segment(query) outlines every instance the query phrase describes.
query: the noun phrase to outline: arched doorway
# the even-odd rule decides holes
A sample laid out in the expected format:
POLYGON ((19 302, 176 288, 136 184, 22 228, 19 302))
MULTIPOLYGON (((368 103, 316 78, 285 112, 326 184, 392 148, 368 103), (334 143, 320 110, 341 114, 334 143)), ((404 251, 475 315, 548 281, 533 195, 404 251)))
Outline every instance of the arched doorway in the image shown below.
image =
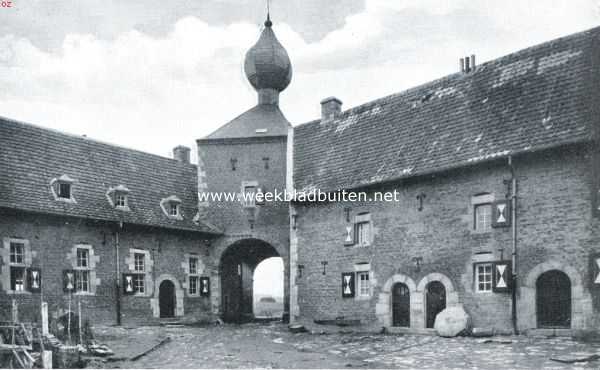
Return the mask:
POLYGON ((159 314, 160 318, 171 318, 175 316, 176 297, 175 294, 175 285, 169 280, 164 280, 160 283, 159 290, 159 314))
POLYGON ((434 326, 436 315, 446 308, 446 290, 443 284, 439 281, 432 281, 427 284, 426 289, 426 328, 433 328, 434 326))
POLYGON ((550 270, 540 275, 536 282, 537 327, 542 328, 569 328, 571 325, 571 282, 568 276, 564 272, 557 270, 550 270))
POLYGON ((245 239, 236 242, 229 246, 222 255, 219 268, 220 272, 221 286, 221 303, 222 319, 227 322, 245 322, 255 320, 253 307, 254 295, 253 277, 256 267, 264 260, 273 257, 281 257, 274 247, 264 241, 256 239, 245 239))
POLYGON ((272 257, 266 259, 259 263, 255 269, 253 277, 253 291, 254 317, 269 320, 282 318, 284 311, 284 266, 282 257, 272 257))
POLYGON ((410 292, 409 288, 406 284, 402 283, 395 283, 392 289, 392 316, 393 326, 404 327, 410 327, 410 292))

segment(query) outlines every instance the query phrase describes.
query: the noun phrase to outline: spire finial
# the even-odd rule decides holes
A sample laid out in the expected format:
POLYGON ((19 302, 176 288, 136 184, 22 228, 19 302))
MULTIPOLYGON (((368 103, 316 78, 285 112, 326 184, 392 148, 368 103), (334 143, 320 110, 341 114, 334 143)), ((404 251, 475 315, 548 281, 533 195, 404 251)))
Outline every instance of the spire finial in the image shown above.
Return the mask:
POLYGON ((270 17, 270 0, 267 0, 267 19, 264 24, 265 24, 266 27, 271 27, 272 25, 272 23, 270 17))

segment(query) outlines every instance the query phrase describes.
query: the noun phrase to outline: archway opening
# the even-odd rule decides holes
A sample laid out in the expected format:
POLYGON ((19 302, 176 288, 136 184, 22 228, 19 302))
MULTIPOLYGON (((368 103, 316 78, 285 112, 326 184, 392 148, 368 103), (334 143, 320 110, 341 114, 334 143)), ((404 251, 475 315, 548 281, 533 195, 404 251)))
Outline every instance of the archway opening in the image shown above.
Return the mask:
POLYGON ((536 282, 537 327, 542 328, 569 328, 571 325, 571 282, 568 276, 564 272, 557 270, 550 270, 540 275, 536 282))
POLYGON ((261 319, 281 319, 284 311, 284 266, 282 257, 272 257, 264 260, 258 264, 254 272, 253 289, 254 317, 261 319))
POLYGON ((426 285, 426 328, 434 328, 435 320, 436 316, 442 311, 446 308, 446 290, 443 284, 439 281, 433 281, 426 285))
POLYGON ((395 283, 392 289, 392 316, 393 326, 404 327, 410 327, 410 293, 409 289, 407 285, 403 283, 395 283))
POLYGON ((173 318, 175 315, 175 307, 176 303, 175 288, 174 284, 169 280, 165 280, 160 283, 159 289, 159 308, 160 318, 173 318))
MULTIPOLYGON (((228 247, 222 255, 220 263, 221 293, 221 303, 222 319, 227 322, 247 322, 255 319, 254 304, 254 274, 259 264, 265 260, 275 257, 280 257, 276 249, 269 244, 261 240, 255 239, 245 239, 236 242, 228 247)), ((283 274, 281 274, 278 281, 272 281, 271 285, 283 284, 283 274)))

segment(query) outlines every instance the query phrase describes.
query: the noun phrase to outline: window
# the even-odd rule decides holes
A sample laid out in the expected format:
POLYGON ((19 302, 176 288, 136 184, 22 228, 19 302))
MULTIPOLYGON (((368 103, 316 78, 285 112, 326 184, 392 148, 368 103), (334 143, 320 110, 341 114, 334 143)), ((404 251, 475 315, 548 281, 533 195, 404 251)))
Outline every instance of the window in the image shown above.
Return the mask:
POLYGON ((474 212, 475 222, 474 226, 475 230, 480 231, 487 231, 491 230, 492 211, 492 207, 490 203, 482 204, 475 205, 474 212))
POLYGON ((235 158, 231 158, 230 161, 231 165, 231 169, 232 171, 236 171, 237 159, 235 158))
POLYGON ((117 193, 115 197, 115 206, 118 207, 127 207, 127 197, 126 195, 121 193, 117 193))
POLYGON ((189 283, 188 286, 188 290, 190 295, 195 295, 199 294, 199 282, 198 269, 199 261, 198 257, 189 257, 189 266, 188 279, 189 283))
POLYGON ((476 264, 476 291, 481 293, 486 292, 492 292, 492 263, 486 263, 484 264, 476 264))
POLYGON ((89 260, 90 253, 89 249, 85 248, 76 248, 76 256, 77 260, 76 267, 76 292, 90 292, 90 258, 89 260))
POLYGON ((133 284, 134 292, 137 293, 145 293, 145 274, 138 274, 133 276, 133 284))
POLYGON ((179 214, 179 204, 173 202, 169 204, 169 215, 172 216, 178 216, 179 214))
POLYGON ((58 197, 61 198, 66 199, 70 199, 71 197, 71 184, 69 183, 65 183, 59 182, 58 187, 58 197))
POLYGON ((25 247, 23 243, 10 243, 10 262, 13 263, 20 264, 24 263, 24 251, 25 247))
POLYGON ((358 296, 361 297, 366 297, 370 296, 369 271, 365 271, 363 272, 357 272, 357 286, 358 296))
POLYGON ((366 246, 370 244, 370 222, 361 222, 356 224, 357 242, 358 246, 366 246))
POLYGON ((10 276, 11 290, 20 292, 25 291, 25 268, 24 259, 25 247, 24 243, 14 242, 10 242, 10 276))
POLYGON ((367 212, 357 214, 354 218, 354 244, 360 246, 369 246, 371 243, 371 237, 372 239, 371 231, 372 227, 371 220, 371 215, 367 212))
POLYGON ((254 186, 245 186, 244 189, 244 195, 245 193, 244 200, 245 206, 250 207, 254 206, 255 205, 255 201, 256 187, 254 186))
POLYGON ((134 271, 139 272, 145 272, 145 254, 141 253, 134 253, 134 271))

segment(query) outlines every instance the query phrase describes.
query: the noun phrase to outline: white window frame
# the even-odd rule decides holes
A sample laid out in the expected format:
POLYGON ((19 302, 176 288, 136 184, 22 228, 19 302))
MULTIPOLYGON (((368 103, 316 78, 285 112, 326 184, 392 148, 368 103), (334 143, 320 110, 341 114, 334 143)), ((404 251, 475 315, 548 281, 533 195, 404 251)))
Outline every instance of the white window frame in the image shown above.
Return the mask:
POLYGON ((478 293, 492 293, 493 271, 493 265, 490 261, 486 263, 479 263, 475 264, 475 291, 478 293), (489 272, 485 271, 489 266, 489 272), (483 288, 480 286, 483 285, 483 288))
POLYGON ((488 232, 492 230, 491 224, 492 224, 492 203, 482 203, 474 205, 474 229, 478 232, 488 232))
POLYGON ((241 188, 241 194, 240 201, 244 208, 252 208, 256 207, 256 195, 258 192, 259 186, 257 181, 242 181, 241 188), (253 189, 254 196, 249 199, 246 198, 246 194, 253 193, 248 191, 248 189, 253 189))
POLYGON ((50 190, 55 200, 58 201, 76 204, 77 202, 74 196, 74 188, 73 184, 77 181, 67 175, 63 175, 58 178, 53 178, 50 182, 50 190), (61 193, 61 189, 60 191, 62 185, 69 185, 69 197, 64 197, 61 193))
POLYGON ((26 253, 26 244, 24 240, 11 239, 9 242, 9 275, 10 283, 9 290, 16 293, 25 293, 27 290, 27 276, 26 253), (15 288, 13 290, 13 276, 12 272, 14 268, 22 271, 22 280, 20 285, 17 285, 17 281, 16 278, 14 284, 15 288), (20 254, 12 253, 13 246, 20 245, 22 249, 20 254), (14 262, 13 260, 13 255, 21 257, 19 262, 16 257, 14 262))
POLYGON ((74 269, 76 272, 76 285, 75 294, 91 294, 91 280, 92 276, 91 271, 92 271, 91 264, 91 247, 87 246, 80 245, 76 246, 75 253, 76 263, 74 269), (82 259, 80 259, 79 251, 85 251, 87 257, 85 260, 85 266, 81 263, 82 259), (85 289, 81 289, 85 286, 82 283, 83 279, 81 278, 86 275, 86 280, 85 289))
POLYGON ((367 298, 371 296, 370 275, 370 271, 356 271, 356 294, 358 298, 367 298), (364 276, 367 279, 363 279, 364 276))
POLYGON ((361 247, 366 247, 371 245, 373 240, 372 229, 371 214, 367 212, 358 214, 354 218, 354 225, 355 241, 355 245, 361 247))
POLYGON ((188 258, 188 294, 191 296, 200 296, 200 277, 198 271, 198 269, 200 262, 199 256, 195 255, 190 255, 188 258), (192 261, 195 260, 195 268, 196 269, 192 270, 192 261), (195 290, 196 291, 192 292, 192 284, 195 284, 195 290), (191 282, 194 281, 194 283, 191 282))
POLYGON ((178 220, 183 220, 183 216, 181 208, 182 203, 181 199, 174 195, 164 198, 160 202, 160 206, 163 212, 168 218, 178 220), (172 207, 176 207, 177 214, 171 214, 172 207))
POLYGON ((128 199, 127 194, 120 192, 116 192, 115 195, 115 207, 120 208, 127 208, 128 206, 128 199))

